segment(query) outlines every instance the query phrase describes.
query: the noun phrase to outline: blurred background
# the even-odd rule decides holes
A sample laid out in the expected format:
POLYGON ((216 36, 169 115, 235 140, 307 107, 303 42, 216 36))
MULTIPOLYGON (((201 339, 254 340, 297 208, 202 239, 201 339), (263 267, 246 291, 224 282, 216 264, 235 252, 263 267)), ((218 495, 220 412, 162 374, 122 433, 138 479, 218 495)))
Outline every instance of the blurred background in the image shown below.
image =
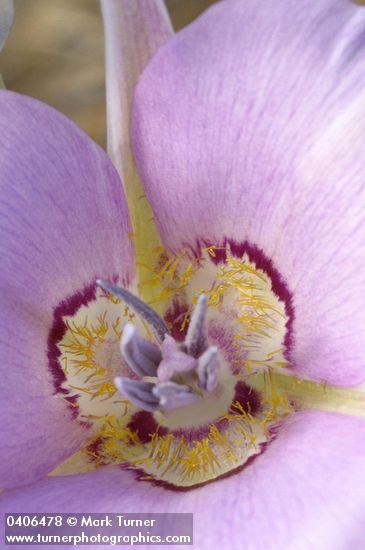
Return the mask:
MULTIPOLYGON (((88 133, 91 138, 105 148, 106 140, 104 59, 103 28, 98 0, 15 0, 15 19, 13 27, 0 58, 0 72, 7 88, 39 99, 55 107, 72 119, 88 133)), ((175 31, 188 24, 216 0, 165 0, 175 31)))

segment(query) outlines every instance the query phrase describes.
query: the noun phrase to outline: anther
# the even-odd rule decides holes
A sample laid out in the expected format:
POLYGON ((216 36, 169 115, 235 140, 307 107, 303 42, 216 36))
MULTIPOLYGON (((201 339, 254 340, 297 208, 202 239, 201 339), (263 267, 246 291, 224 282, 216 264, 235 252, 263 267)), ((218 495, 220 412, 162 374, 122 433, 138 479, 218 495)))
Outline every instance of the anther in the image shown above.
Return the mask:
POLYGON ((173 382, 166 382, 164 383, 158 384, 152 389, 152 393, 159 398, 159 403, 161 408, 169 410, 174 409, 192 404, 197 398, 197 394, 193 392, 193 391, 189 386, 177 384, 173 382))
POLYGON ((124 302, 134 309, 134 311, 144 318, 154 332, 157 338, 162 342, 165 336, 168 332, 168 328, 163 320, 150 306, 128 291, 104 280, 97 279, 96 284, 104 290, 113 294, 123 299, 124 302))
POLYGON ((161 350, 146 340, 139 336, 133 324, 129 323, 124 327, 121 342, 121 352, 129 367, 137 374, 141 376, 156 376, 157 368, 161 361, 162 357, 161 350))
POLYGON ((217 386, 218 381, 219 363, 218 354, 218 350, 216 346, 211 346, 202 354, 198 361, 198 365, 197 370, 199 381, 199 386, 209 392, 213 392, 217 386))
POLYGON ((188 354, 196 358, 200 356, 206 349, 208 344, 207 343, 205 324, 207 308, 207 297, 202 293, 198 298, 196 306, 192 313, 187 334, 185 341, 185 344, 188 354))
POLYGON ((159 408, 159 403, 160 399, 152 393, 155 384, 148 382, 133 380, 127 378, 117 377, 114 382, 118 390, 128 399, 143 410, 154 412, 159 408))

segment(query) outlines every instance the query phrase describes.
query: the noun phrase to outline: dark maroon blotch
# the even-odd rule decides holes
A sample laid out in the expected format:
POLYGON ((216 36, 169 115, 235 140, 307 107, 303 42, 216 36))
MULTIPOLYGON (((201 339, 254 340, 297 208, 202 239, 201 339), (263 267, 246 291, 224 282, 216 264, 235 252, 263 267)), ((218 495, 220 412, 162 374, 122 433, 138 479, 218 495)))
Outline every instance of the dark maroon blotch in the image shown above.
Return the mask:
POLYGON ((169 432, 163 427, 158 425, 154 417, 150 412, 146 411, 140 411, 133 415, 133 416, 127 427, 138 434, 139 440, 143 443, 148 443, 151 439, 151 434, 158 433, 159 437, 165 435, 169 432))
POLYGON ((183 324, 184 318, 187 313, 189 309, 186 304, 182 304, 177 300, 173 300, 172 304, 166 313, 164 319, 168 326, 170 335, 177 341, 180 342, 184 341, 187 332, 188 324, 186 322, 182 331, 181 328, 183 324))

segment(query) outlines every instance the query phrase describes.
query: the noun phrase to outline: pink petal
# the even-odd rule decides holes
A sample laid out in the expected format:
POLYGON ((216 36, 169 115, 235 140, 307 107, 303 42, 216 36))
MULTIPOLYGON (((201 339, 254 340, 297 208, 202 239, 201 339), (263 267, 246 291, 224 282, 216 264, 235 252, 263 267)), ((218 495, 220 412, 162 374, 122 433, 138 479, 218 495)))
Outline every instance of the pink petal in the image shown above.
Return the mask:
POLYGON ((136 91, 133 115, 133 141, 138 167, 165 244, 175 251, 203 240, 216 245, 229 238, 241 243, 246 241, 262 250, 282 276, 293 298, 294 310, 292 364, 301 375, 339 385, 357 383, 365 379, 364 359, 365 309, 365 191, 363 171, 365 152, 365 106, 363 61, 365 40, 365 9, 347 0, 269 0, 259 3, 255 0, 233 0, 219 3, 162 47, 145 70, 136 91))
POLYGON ((85 429, 73 420, 69 405, 54 395, 55 387, 49 367, 47 341, 52 326, 54 309, 64 300, 92 284, 98 277, 106 279, 117 276, 126 281, 132 276, 132 249, 128 235, 130 224, 124 196, 118 175, 103 151, 70 121, 50 107, 20 95, 2 91, 0 95, 0 139, 1 161, 0 169, 1 285, 0 331, 2 344, 0 398, 0 414, 2 425, 2 441, 0 451, 1 488, 32 481, 47 473, 77 449, 85 436, 85 429))
POLYGON ((365 482, 363 473, 365 465, 365 420, 334 414, 305 412, 298 414, 286 421, 276 438, 259 457, 238 474, 187 492, 178 492, 155 486, 148 482, 135 481, 133 473, 121 470, 117 467, 103 468, 95 472, 78 476, 48 478, 30 487, 10 492, 2 497, 0 508, 2 512, 98 512, 111 513, 192 512, 194 516, 194 547, 205 550, 218 547, 224 550, 239 548, 274 550, 283 549, 322 549, 341 550, 353 548, 362 548, 365 535, 364 513, 365 499, 365 482))

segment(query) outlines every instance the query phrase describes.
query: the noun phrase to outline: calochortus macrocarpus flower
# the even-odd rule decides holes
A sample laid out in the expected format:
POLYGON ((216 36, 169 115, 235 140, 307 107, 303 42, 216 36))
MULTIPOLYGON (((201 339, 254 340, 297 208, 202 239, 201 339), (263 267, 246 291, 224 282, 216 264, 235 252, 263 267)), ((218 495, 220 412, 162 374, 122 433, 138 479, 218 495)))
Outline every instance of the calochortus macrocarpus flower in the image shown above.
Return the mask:
POLYGON ((37 101, 5 91, 0 94, 2 301, 2 487, 29 486, 4 493, 2 506, 5 511, 178 511, 195 513, 195 543, 198 548, 301 548, 342 549, 362 546, 364 537, 365 397, 359 386, 364 379, 364 227, 365 188, 363 171, 365 112, 363 49, 365 10, 347 0, 266 0, 225 0, 173 37, 159 3, 106 0, 103 7, 106 24, 110 155, 123 178, 130 211, 117 173, 107 156, 65 117, 37 101), (141 191, 129 144, 130 111, 132 147, 145 195, 141 191), (149 57, 164 42, 139 76, 149 57))

